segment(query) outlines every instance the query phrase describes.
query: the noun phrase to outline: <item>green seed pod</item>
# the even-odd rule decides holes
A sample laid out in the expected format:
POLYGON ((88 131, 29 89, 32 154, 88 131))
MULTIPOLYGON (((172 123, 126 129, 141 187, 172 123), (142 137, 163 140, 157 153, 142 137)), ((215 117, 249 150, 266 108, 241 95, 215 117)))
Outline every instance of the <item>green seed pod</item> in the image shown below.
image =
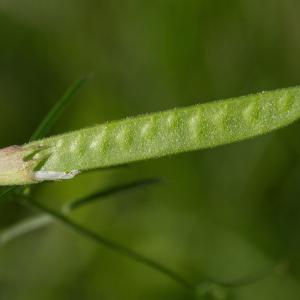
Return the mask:
POLYGON ((124 119, 52 137, 25 145, 25 149, 29 150, 35 147, 41 147, 46 148, 32 157, 37 160, 48 155, 48 158, 35 175, 35 180, 26 183, 45 180, 68 179, 76 175, 78 171, 107 167, 184 152, 213 147, 246 139, 266 133, 289 124, 300 117, 300 87, 285 89, 261 93, 182 108, 124 119))

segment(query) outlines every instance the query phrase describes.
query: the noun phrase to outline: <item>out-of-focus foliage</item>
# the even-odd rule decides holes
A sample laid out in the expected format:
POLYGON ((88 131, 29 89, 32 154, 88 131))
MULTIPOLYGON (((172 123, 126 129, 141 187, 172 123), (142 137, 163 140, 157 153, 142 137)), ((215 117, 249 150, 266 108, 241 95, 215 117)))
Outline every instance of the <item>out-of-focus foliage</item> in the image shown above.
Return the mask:
MULTIPOLYGON (((91 72, 95 73, 94 79, 79 93, 76 100, 54 129, 56 133, 126 116, 250 93, 262 90, 298 85, 300 69, 299 2, 295 0, 242 0, 215 1, 207 0, 167 1, 31 0, 1 0, 0 5, 0 146, 22 143, 26 141, 44 115, 73 80, 91 72)), ((227 280, 258 272, 281 260, 288 262, 289 268, 279 274, 274 274, 252 285, 235 289, 227 295, 241 299, 299 299, 300 293, 300 220, 300 142, 299 137, 300 127, 299 123, 265 137, 224 147, 137 164, 128 168, 84 175, 70 182, 45 184, 35 190, 35 196, 55 208, 70 200, 111 184, 154 175, 166 178, 163 185, 120 195, 102 203, 95 203, 79 210, 75 215, 77 220, 98 231, 172 267, 195 282, 200 281, 207 276, 227 280)), ((60 225, 54 225, 37 233, 24 237, 0 249, 0 299, 44 300, 77 299, 189 299, 190 295, 179 286, 158 273, 100 247, 60 225)), ((28 210, 13 202, 1 206, 0 213, 3 229, 28 214, 28 210)))

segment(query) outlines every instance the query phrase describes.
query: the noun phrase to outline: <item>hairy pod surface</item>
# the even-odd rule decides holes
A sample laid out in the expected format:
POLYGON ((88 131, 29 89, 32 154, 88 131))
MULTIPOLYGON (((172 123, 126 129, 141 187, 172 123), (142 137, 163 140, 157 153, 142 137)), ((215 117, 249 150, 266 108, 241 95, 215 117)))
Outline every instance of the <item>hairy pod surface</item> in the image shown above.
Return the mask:
POLYGON ((98 168, 102 168, 184 152, 213 147, 254 137, 287 125, 291 123, 300 117, 300 87, 290 88, 266 92, 235 98, 207 103, 124 119, 119 121, 114 121, 37 141, 22 147, 27 150, 38 148, 42 149, 31 158, 38 162, 42 157, 48 157, 38 170, 32 170, 36 173, 35 180, 25 183, 31 183, 46 180, 53 180, 70 179, 81 171, 98 168))
POLYGON ((164 156, 194 150, 207 148, 238 141, 266 133, 289 124, 300 117, 300 87, 291 88, 255 94, 221 101, 217 101, 198 105, 124 119, 119 121, 115 121, 50 138, 37 142, 39 146, 45 146, 51 151, 51 155, 41 170, 68 172, 75 170, 85 171, 89 169, 105 167, 164 156))

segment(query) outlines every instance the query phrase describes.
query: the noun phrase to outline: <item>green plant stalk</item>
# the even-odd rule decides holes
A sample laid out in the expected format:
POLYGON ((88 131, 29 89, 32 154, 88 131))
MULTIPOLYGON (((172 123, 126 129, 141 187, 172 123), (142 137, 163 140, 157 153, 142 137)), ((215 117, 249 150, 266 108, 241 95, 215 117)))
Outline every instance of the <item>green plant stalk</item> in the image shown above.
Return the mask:
MULTIPOLYGON (((80 172, 92 169, 101 168, 155 158, 178 153, 213 147, 239 141, 261 135, 292 123, 300 117, 300 87, 284 89, 266 92, 235 98, 207 103, 124 119, 44 139, 25 145, 19 149, 34 152, 38 149, 42 149, 32 156, 32 161, 41 162, 38 167, 23 166, 27 173, 8 174, 13 179, 9 180, 4 176, 0 176, 0 184, 26 184, 35 183, 45 180, 53 180, 70 179, 80 172)), ((0 155, 0 172, 3 171, 3 154, 1 150, 0 155)))

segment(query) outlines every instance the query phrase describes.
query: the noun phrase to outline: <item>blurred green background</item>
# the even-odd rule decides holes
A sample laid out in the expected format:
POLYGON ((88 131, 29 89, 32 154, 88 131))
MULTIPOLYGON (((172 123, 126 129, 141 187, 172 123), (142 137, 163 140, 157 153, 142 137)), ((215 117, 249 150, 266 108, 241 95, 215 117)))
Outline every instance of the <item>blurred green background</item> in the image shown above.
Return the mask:
MULTIPOLYGON (((226 0, 169 0, 159 1, 115 0, 111 1, 93 0, 0 0, 0 147, 24 143, 47 112, 71 83, 83 75, 94 73, 93 79, 81 90, 73 104, 59 121, 53 134, 128 116, 265 90, 299 85, 300 55, 300 2, 296 0, 226 0)), ((102 203, 94 203, 80 210, 74 217, 83 224, 146 255, 166 264, 194 282, 199 282, 208 277, 229 280, 260 272, 281 261, 285 261, 289 267, 283 272, 274 273, 254 284, 227 290, 220 299, 291 300, 300 298, 300 122, 287 128, 259 138, 210 150, 196 152, 136 164, 127 168, 83 175, 69 182, 43 184, 36 189, 35 196, 52 207, 59 208, 63 203, 103 187, 136 179, 157 176, 164 179, 163 184, 118 196, 102 203)), ((23 237, 0 249, 0 300, 118 299, 194 299, 191 295, 178 285, 159 273, 101 247, 61 225, 57 224, 23 237)), ((0 225, 4 228, 32 213, 21 205, 12 202, 0 208, 0 225)))

